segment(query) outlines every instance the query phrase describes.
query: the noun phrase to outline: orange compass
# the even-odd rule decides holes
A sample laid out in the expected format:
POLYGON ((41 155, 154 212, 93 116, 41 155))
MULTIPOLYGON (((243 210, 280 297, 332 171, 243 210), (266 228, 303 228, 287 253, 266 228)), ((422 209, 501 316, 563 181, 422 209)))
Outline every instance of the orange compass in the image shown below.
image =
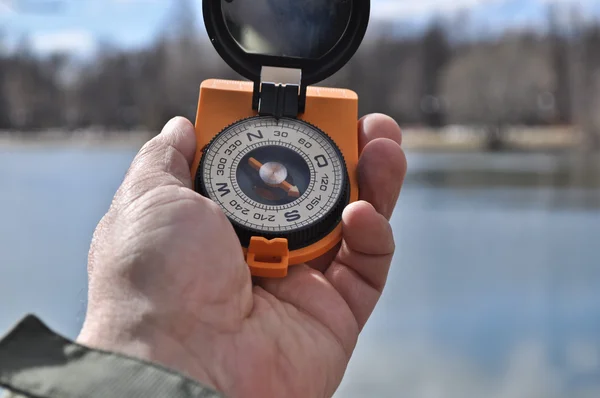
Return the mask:
POLYGON ((356 168, 358 163, 358 96, 350 90, 312 86, 338 71, 355 53, 364 37, 369 17, 370 4, 368 0, 355 0, 299 2, 295 0, 203 0, 205 24, 212 44, 226 62, 249 81, 208 80, 202 83, 196 123, 196 132, 199 144, 192 172, 195 176, 194 189, 220 206, 236 231, 253 275, 263 277, 286 277, 289 266, 313 260, 337 245, 342 237, 341 217, 346 205, 358 199, 356 168))

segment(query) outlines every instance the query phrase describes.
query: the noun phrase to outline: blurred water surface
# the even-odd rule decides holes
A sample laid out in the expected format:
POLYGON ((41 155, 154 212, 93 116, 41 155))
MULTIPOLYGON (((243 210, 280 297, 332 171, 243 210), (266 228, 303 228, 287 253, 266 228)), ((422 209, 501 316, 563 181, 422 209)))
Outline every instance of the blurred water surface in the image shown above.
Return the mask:
MULTIPOLYGON (((386 292, 361 339, 338 397, 464 398, 469 397, 513 398, 600 397, 600 182, 588 168, 577 169, 578 160, 555 155, 413 154, 409 154, 410 173, 392 223, 398 247, 386 292)), ((2 333, 27 313, 36 313, 58 331, 74 339, 82 322, 85 308, 86 260, 92 232, 108 206, 136 151, 130 150, 21 148, 0 148, 0 329, 2 333)))

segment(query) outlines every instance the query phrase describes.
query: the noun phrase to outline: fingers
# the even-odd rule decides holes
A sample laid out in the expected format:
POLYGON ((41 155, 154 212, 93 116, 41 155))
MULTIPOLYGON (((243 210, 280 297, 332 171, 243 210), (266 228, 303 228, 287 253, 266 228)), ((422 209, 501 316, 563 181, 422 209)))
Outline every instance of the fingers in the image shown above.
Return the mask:
POLYGON ((192 180, 190 171, 196 150, 196 139, 194 127, 186 118, 176 117, 166 124, 161 133, 148 142, 139 152, 132 163, 124 182, 122 190, 127 192, 129 199, 134 199, 154 188, 165 185, 177 185, 188 188, 192 188, 192 180))
POLYGON ((396 122, 388 116, 380 114, 370 114, 359 121, 359 147, 361 154, 358 169, 360 199, 371 203, 379 213, 390 219, 397 202, 407 169, 406 158, 401 148, 402 140, 402 131, 396 122))
POLYGON ((397 123, 389 116, 381 114, 371 114, 362 118, 359 122, 359 152, 361 154, 367 144, 372 141, 379 138, 387 138, 397 143, 398 145, 402 145, 402 135, 401 130, 397 123))
MULTIPOLYGON (((382 114, 371 114, 359 120, 359 148, 361 155, 358 168, 360 199, 371 203, 375 209, 389 219, 396 205, 407 168, 405 156, 400 146, 402 142, 402 135, 401 130, 397 123, 390 117, 382 114)), ((319 258, 308 263, 311 267, 324 273, 340 249, 339 245, 319 258)))
POLYGON ((368 143, 365 147, 359 162, 358 171, 358 176, 360 195, 359 199, 371 203, 375 209, 379 213, 389 220, 392 215, 396 205, 406 173, 407 165, 404 152, 398 144, 390 139, 386 138, 378 138, 368 143))
POLYGON ((391 227, 387 219, 376 211, 372 205, 364 201, 360 201, 348 206, 343 216, 344 236, 342 246, 336 258, 324 275, 344 299, 354 315, 361 331, 375 307, 385 286, 395 247, 394 239, 391 227))

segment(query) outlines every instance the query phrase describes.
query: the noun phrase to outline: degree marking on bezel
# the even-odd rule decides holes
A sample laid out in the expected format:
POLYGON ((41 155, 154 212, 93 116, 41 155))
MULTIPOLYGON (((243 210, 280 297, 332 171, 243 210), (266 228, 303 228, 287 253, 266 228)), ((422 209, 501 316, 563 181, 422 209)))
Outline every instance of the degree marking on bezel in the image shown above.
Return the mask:
MULTIPOLYGON (((300 123, 290 123, 286 121, 274 123, 269 119, 254 121, 248 119, 246 123, 242 121, 225 129, 216 137, 207 154, 208 158, 204 168, 204 179, 209 196, 218 201, 222 207, 230 217, 246 228, 255 229, 259 227, 266 231, 280 231, 282 227, 287 231, 304 228, 316 223, 330 212, 342 195, 341 183, 337 180, 345 177, 346 173, 338 153, 329 138, 324 136, 318 128, 311 128, 300 123), (330 177, 332 195, 328 196, 326 201, 318 206, 319 210, 301 222, 292 222, 283 226, 279 224, 273 227, 265 226, 264 222, 260 225, 248 219, 242 219, 228 209, 226 203, 215 194, 214 180, 210 173, 219 154, 224 146, 237 139, 245 132, 251 129, 261 127, 275 128, 279 127, 295 131, 306 136, 318 144, 318 151, 322 150, 326 154, 334 175, 330 177)), ((302 199, 284 206, 267 206, 256 202, 247 197, 241 190, 234 176, 241 160, 248 152, 256 148, 273 144, 289 148, 300 154, 305 161, 311 157, 305 152, 291 143, 280 139, 276 141, 268 139, 256 143, 242 150, 234 149, 237 153, 234 158, 228 157, 228 161, 231 161, 228 176, 236 195, 248 205, 256 210, 273 211, 278 213, 282 210, 299 208, 315 189, 317 172, 312 161, 307 161, 310 171, 310 184, 302 199)))

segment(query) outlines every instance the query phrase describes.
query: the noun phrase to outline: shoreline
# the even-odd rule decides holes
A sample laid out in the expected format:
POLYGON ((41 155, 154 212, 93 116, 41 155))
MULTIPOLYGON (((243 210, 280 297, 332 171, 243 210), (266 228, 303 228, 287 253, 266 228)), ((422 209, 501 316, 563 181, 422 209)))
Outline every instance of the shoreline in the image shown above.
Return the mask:
MULTIPOLYGON (((139 149, 156 134, 146 131, 129 131, 105 133, 98 131, 80 131, 70 133, 58 130, 39 133, 26 133, 0 132, 0 150, 13 149, 41 148, 114 149, 139 149)), ((411 127, 403 129, 403 148, 409 152, 495 152, 490 150, 490 137, 484 130, 475 128, 450 127, 438 130, 411 127)), ((584 146, 584 136, 574 128, 523 128, 515 127, 508 130, 501 140, 496 141, 497 146, 496 151, 505 153, 516 152, 568 152, 581 150, 584 146)))
POLYGON ((14 133, 0 132, 0 150, 7 149, 25 149, 48 148, 75 149, 139 149, 151 138, 151 134, 145 131, 104 133, 96 132, 80 132, 68 133, 60 131, 50 131, 52 132, 34 133, 22 133, 18 134, 14 133))

